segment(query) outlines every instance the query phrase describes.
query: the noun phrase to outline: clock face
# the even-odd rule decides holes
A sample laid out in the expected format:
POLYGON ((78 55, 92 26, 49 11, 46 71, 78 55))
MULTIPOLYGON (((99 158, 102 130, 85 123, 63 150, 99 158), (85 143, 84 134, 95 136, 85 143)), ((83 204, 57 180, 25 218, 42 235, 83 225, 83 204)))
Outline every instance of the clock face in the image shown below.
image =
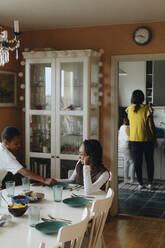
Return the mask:
POLYGON ((138 27, 135 31, 133 35, 133 38, 136 44, 141 45, 145 45, 149 43, 152 37, 152 34, 149 28, 145 27, 138 27))

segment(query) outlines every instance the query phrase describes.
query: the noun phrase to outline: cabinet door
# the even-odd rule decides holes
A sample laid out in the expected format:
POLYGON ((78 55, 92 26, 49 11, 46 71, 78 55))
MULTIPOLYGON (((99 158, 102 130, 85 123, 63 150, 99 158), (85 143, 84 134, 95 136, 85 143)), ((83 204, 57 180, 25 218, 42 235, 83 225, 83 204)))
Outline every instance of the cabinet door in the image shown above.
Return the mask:
POLYGON ((83 140, 83 139, 87 137, 88 127, 88 108, 89 100, 88 102, 89 97, 88 88, 89 86, 87 70, 87 61, 82 58, 61 58, 56 60, 56 79, 57 83, 56 92, 56 118, 57 122, 56 131, 57 137, 56 144, 57 150, 57 155, 62 154, 78 155, 79 147, 83 140))
POLYGON ((79 149, 80 146, 83 140, 83 117, 81 116, 76 116, 66 115, 62 115, 60 119, 60 128, 61 132, 60 137, 60 154, 73 154, 78 155, 79 149))
POLYGON ((36 173, 42 175, 46 176, 50 176, 52 170, 51 147, 51 142, 55 139, 51 139, 52 133, 52 126, 51 124, 54 119, 54 113, 51 102, 55 93, 52 92, 52 61, 49 59, 44 60, 30 59, 26 61, 26 163, 29 168, 36 173))
POLYGON ((30 157, 30 170, 35 173, 43 177, 46 177, 47 178, 51 176, 51 160, 46 158, 42 158, 30 157))
POLYGON ((30 64, 30 109, 45 110, 50 110, 51 108, 51 64, 47 63, 40 64, 38 63, 33 63, 35 64, 30 64))
POLYGON ((32 115, 30 119, 30 152, 49 153, 51 152, 51 117, 47 115, 32 115))
POLYGON ((83 76, 84 70, 84 66, 83 62, 61 62, 60 65, 60 110, 83 110, 83 88, 84 74, 83 76))
POLYGON ((154 80, 153 97, 153 104, 156 106, 165 106, 165 99, 164 95, 165 87, 165 61, 154 61, 154 80))

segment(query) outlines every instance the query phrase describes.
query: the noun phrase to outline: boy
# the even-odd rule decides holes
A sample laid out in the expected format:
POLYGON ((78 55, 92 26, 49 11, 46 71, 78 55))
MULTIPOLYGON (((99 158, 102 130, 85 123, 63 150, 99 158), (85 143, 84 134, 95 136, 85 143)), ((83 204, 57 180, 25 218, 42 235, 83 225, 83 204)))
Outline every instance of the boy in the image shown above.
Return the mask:
POLYGON ((0 187, 2 183, 2 181, 7 173, 10 172, 13 174, 19 173, 23 175, 24 176, 31 178, 40 182, 44 184, 49 184, 47 185, 55 184, 56 180, 52 178, 45 178, 38 175, 32 172, 25 168, 17 161, 15 156, 13 155, 14 151, 18 150, 20 148, 21 142, 20 133, 18 129, 14 127, 10 127, 5 128, 2 133, 1 136, 2 143, 0 143, 0 187))

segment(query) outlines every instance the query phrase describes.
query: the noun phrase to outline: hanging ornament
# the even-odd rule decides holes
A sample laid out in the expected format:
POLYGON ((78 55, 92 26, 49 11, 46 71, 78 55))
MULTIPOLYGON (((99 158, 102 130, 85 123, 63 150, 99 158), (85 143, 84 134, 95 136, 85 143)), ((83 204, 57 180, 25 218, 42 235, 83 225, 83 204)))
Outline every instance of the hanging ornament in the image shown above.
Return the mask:
POLYGON ((19 72, 18 75, 20 78, 23 77, 23 72, 19 72))
POLYGON ((25 89, 25 84, 21 84, 20 87, 21 89, 25 89))
POLYGON ((24 96, 20 96, 19 99, 21 101, 25 100, 24 99, 24 96))
POLYGON ((23 67, 25 65, 25 61, 21 61, 20 63, 23 67))
POLYGON ((99 67, 103 66, 103 62, 100 61, 98 64, 99 67))

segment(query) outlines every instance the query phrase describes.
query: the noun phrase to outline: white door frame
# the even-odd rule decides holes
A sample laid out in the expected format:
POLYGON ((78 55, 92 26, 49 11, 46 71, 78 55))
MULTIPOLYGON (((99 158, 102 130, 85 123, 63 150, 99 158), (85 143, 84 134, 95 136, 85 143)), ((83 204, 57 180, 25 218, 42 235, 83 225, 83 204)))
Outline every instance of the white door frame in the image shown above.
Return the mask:
POLYGON ((111 211, 111 215, 116 215, 118 212, 118 162, 117 155, 118 149, 117 151, 118 139, 118 104, 119 106, 118 97, 118 84, 119 86, 118 79, 119 81, 118 72, 118 68, 119 62, 130 61, 140 61, 161 60, 165 60, 165 53, 160 53, 162 54, 146 54, 124 55, 120 55, 112 56, 111 59, 111 71, 110 92, 110 143, 110 162, 111 166, 112 178, 111 186, 115 192, 113 205, 111 211))

